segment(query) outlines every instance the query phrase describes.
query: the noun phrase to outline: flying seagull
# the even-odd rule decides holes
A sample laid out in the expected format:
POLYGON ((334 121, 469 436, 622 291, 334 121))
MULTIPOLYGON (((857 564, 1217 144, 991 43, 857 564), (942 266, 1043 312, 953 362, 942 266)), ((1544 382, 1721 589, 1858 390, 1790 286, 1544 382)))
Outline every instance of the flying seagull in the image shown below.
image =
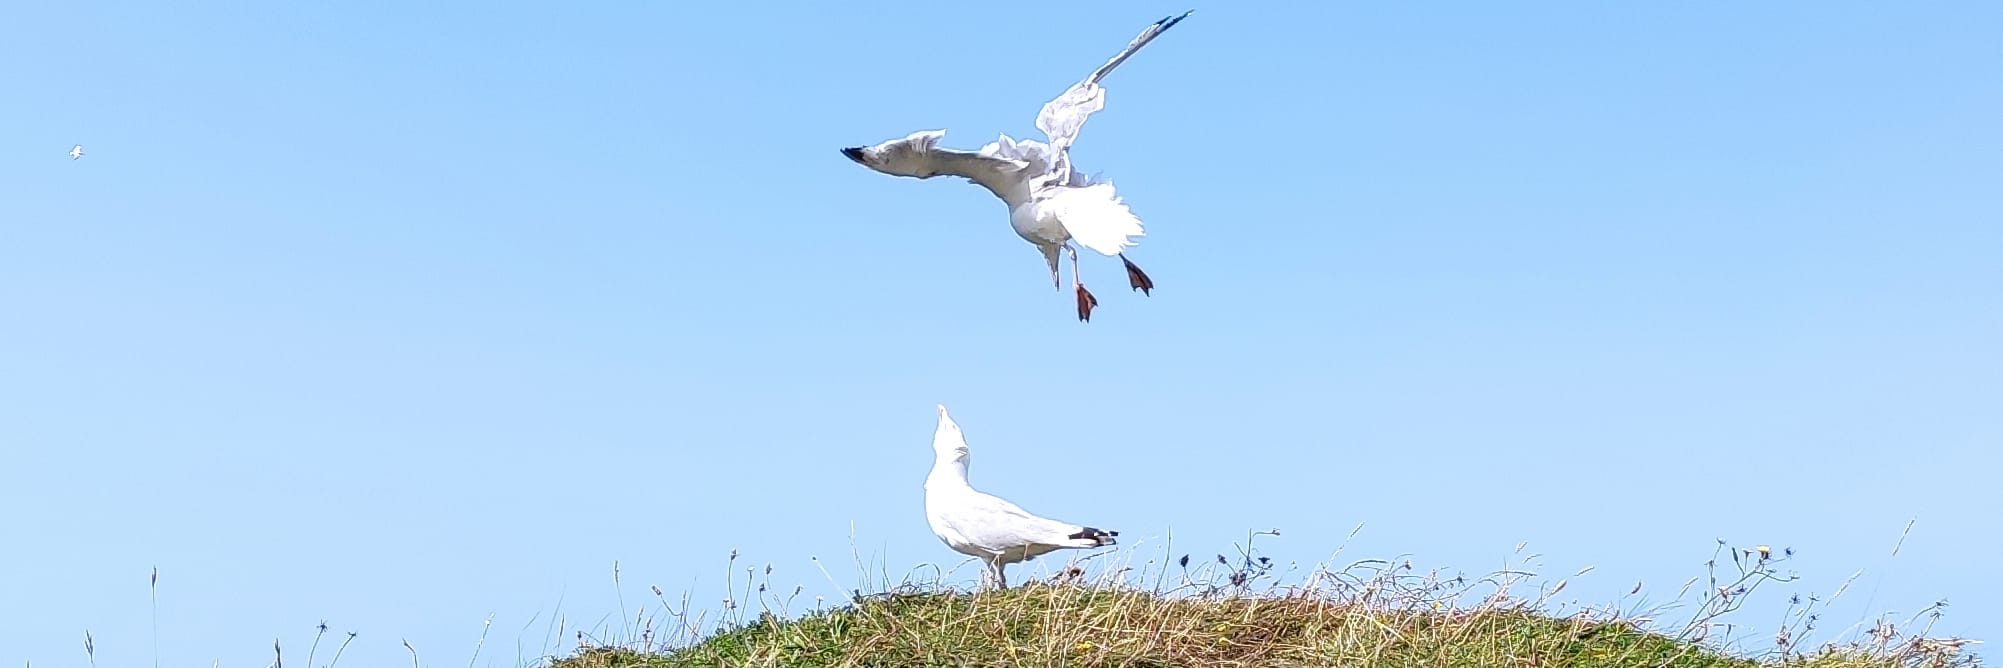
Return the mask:
POLYGON ((1109 531, 1038 517, 1005 500, 974 490, 967 481, 969 450, 961 430, 942 405, 938 407, 939 422, 934 436, 935 464, 925 483, 927 519, 933 532, 954 551, 981 559, 986 566, 981 579, 982 586, 1008 587, 1003 570, 1006 564, 1021 562, 1052 551, 1069 548, 1088 549, 1116 544, 1117 531, 1109 531))
POLYGON ((924 179, 942 175, 964 177, 990 191, 1009 207, 1011 225, 1019 236, 1036 246, 1048 264, 1054 287, 1061 289, 1058 270, 1059 250, 1067 252, 1072 263, 1079 319, 1087 322, 1097 301, 1078 277, 1078 255, 1072 241, 1105 255, 1121 257, 1132 288, 1150 295, 1155 284, 1144 272, 1123 255, 1123 248, 1137 244, 1132 238, 1144 236, 1143 225, 1115 193, 1112 183, 1076 172, 1068 153, 1088 115, 1104 108, 1104 91, 1099 82, 1144 46, 1190 14, 1165 18, 1146 28, 1116 56, 1042 108, 1035 123, 1049 141, 1015 140, 1004 134, 975 153, 936 147, 944 130, 921 131, 870 147, 843 148, 842 153, 853 161, 883 173, 924 179))
POLYGON ((79 144, 74 147, 66 154, 74 160, 78 159, 84 155, 83 147, 79 144))

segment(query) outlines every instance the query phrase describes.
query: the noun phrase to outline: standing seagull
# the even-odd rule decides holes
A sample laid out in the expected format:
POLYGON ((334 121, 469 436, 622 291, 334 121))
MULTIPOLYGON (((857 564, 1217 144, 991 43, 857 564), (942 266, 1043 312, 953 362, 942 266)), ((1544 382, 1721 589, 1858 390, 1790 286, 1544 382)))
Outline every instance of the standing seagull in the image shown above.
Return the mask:
POLYGON ((1145 233, 1141 222, 1114 192, 1113 184, 1075 172, 1068 153, 1088 115, 1104 108, 1104 90, 1098 82, 1144 46, 1190 14, 1165 18, 1148 27, 1115 57, 1042 108, 1035 124, 1048 137, 1048 144, 1031 140, 1014 141, 1005 134, 976 153, 935 147, 944 130, 921 131, 871 147, 843 148, 842 153, 853 161, 886 174, 922 178, 944 175, 964 177, 990 191, 1010 207, 1010 221, 1017 234, 1037 247, 1047 261, 1055 287, 1061 288, 1058 270, 1058 250, 1067 251, 1071 260, 1080 321, 1088 321, 1097 301, 1078 277, 1077 253, 1070 240, 1105 255, 1121 257, 1132 287, 1151 295, 1154 284, 1144 272, 1125 257, 1122 251, 1145 233))
POLYGON ((967 481, 969 448, 959 427, 950 417, 942 404, 938 409, 939 420, 934 439, 935 464, 925 483, 927 519, 933 532, 954 551, 981 559, 986 565, 980 583, 1006 589, 1004 565, 1025 561, 1049 552, 1067 548, 1093 548, 1116 544, 1117 531, 1106 531, 1035 516, 1006 500, 974 490, 967 481))
POLYGON ((83 147, 79 144, 74 146, 72 150, 66 154, 74 160, 78 159, 84 155, 83 147))

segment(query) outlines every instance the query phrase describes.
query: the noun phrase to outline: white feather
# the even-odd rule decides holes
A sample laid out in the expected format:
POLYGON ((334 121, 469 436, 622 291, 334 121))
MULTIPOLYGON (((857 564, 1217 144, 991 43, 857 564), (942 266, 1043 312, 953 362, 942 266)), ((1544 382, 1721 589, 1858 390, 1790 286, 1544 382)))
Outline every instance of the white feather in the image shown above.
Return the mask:
POLYGON ((1136 245, 1132 239, 1146 235, 1141 220, 1130 212, 1109 182, 1078 187, 1050 188, 1037 205, 1062 225, 1067 235, 1083 246, 1107 256, 1118 255, 1124 248, 1136 245))
POLYGON ((1006 201, 1013 199, 1027 199, 1029 195, 1022 174, 1031 165, 984 151, 975 153, 939 148, 935 145, 946 133, 942 130, 915 132, 901 139, 887 141, 872 147, 855 149, 851 157, 875 170, 892 175, 926 178, 943 175, 960 176, 982 186, 1006 201))
POLYGON ((971 454, 959 426, 951 419, 944 406, 938 406, 939 422, 934 436, 935 464, 925 483, 925 505, 928 522, 935 535, 954 551, 982 560, 986 566, 983 581, 1005 586, 1004 566, 1060 549, 1084 549, 1116 544, 1115 532, 1106 532, 1035 515, 1003 499, 973 489, 966 477, 971 454))
POLYGON ((1041 108, 1035 123, 1049 141, 1013 140, 1005 134, 973 153, 936 148, 943 131, 925 131, 870 147, 844 149, 844 153, 857 162, 885 174, 923 178, 944 174, 964 176, 988 189, 1009 206, 1011 223, 1018 235, 1038 247, 1056 279, 1058 253, 1070 240, 1105 255, 1116 255, 1145 235, 1142 223, 1121 200, 1110 183, 1098 182, 1074 170, 1068 152, 1089 115, 1105 108, 1105 93, 1101 80, 1165 30, 1187 17, 1189 13, 1155 22, 1105 64, 1041 108))

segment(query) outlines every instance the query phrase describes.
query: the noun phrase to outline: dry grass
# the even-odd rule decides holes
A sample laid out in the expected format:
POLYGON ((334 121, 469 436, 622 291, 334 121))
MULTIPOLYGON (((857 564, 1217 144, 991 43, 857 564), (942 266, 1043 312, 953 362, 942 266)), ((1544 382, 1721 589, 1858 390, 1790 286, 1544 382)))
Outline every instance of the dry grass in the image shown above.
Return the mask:
MULTIPOLYGON (((1742 656, 1720 649, 1710 636, 1762 584, 1788 580, 1774 566, 1793 555, 1761 548, 1738 550, 1720 546, 1707 577, 1695 578, 1681 594, 1687 622, 1665 625, 1656 615, 1675 606, 1657 606, 1648 611, 1554 611, 1551 601, 1565 583, 1537 586, 1535 595, 1512 594, 1534 582, 1525 572, 1502 572, 1477 580, 1413 574, 1410 564, 1366 560, 1338 570, 1316 569, 1294 584, 1282 584, 1272 563, 1255 555, 1249 540, 1236 559, 1221 557, 1192 569, 1186 556, 1158 567, 1114 568, 1089 582, 1074 564, 1050 579, 1003 591, 964 593, 937 584, 904 584, 793 619, 783 611, 790 600, 767 596, 769 583, 744 582, 745 599, 725 601, 725 616, 705 631, 703 622, 663 600, 662 615, 635 618, 638 642, 604 646, 585 641, 576 655, 552 663, 552 668, 678 668, 686 666, 1114 666, 1578 667, 1624 668, 1804 666, 1818 668, 1924 668, 1980 665, 1961 640, 1927 638, 1927 624, 1908 634, 1885 622, 1859 642, 1802 647, 1802 639, 1813 632, 1819 600, 1794 600, 1787 625, 1770 633, 1774 648, 1759 656, 1742 656), (736 614, 749 605, 762 610, 747 617, 736 614), (657 626, 670 638, 657 644, 657 626)), ((1906 623, 1938 617, 1938 607, 1906 623)))

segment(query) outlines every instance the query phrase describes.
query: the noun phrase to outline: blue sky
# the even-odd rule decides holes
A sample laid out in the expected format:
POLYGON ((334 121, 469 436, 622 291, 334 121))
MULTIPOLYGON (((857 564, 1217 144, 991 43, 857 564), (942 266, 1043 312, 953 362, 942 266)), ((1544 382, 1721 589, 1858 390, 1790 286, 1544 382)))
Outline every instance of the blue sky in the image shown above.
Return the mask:
POLYGON ((298 661, 317 622, 360 633, 342 665, 397 665, 407 638, 430 664, 466 661, 491 614, 484 664, 545 652, 544 620, 616 624, 615 559, 632 609, 651 585, 719 601, 730 550, 811 598, 856 585, 851 549, 892 572, 960 561, 926 531, 920 502, 936 402, 950 406, 973 442, 975 483, 1044 513, 1118 530, 1136 562, 1155 555, 1172 529, 1177 552, 1222 553, 1250 529, 1282 528, 1263 548, 1280 561, 1323 561, 1362 523, 1338 560, 1409 555, 1419 566, 1480 574, 1506 565, 1523 542, 1553 576, 1595 565, 1567 596, 1610 603, 1640 580, 1661 598, 1701 571, 1715 539, 1796 547, 1800 583, 1756 603, 1742 623, 1770 631, 1784 591, 1825 594, 1864 572, 1822 622, 1827 640, 1876 613, 1952 603, 1939 630, 1995 638, 2003 627, 1996 489, 2003 432, 2003 7, 1993 3, 1257 4, 1204 7, 1116 73, 1074 156, 1115 181, 1150 233, 1132 256, 1160 285, 1151 299, 1127 291, 1112 259, 1085 257, 1101 309, 1084 325, 989 194, 961 182, 894 179, 851 165, 836 149, 935 128, 955 147, 1030 135, 1035 110, 1177 4, 780 4, 110 3, 20 5, 0 34, 0 518, 0 662, 77 665, 88 628, 105 666, 151 660, 147 575, 158 566, 161 663, 265 665, 273 637, 298 661))

